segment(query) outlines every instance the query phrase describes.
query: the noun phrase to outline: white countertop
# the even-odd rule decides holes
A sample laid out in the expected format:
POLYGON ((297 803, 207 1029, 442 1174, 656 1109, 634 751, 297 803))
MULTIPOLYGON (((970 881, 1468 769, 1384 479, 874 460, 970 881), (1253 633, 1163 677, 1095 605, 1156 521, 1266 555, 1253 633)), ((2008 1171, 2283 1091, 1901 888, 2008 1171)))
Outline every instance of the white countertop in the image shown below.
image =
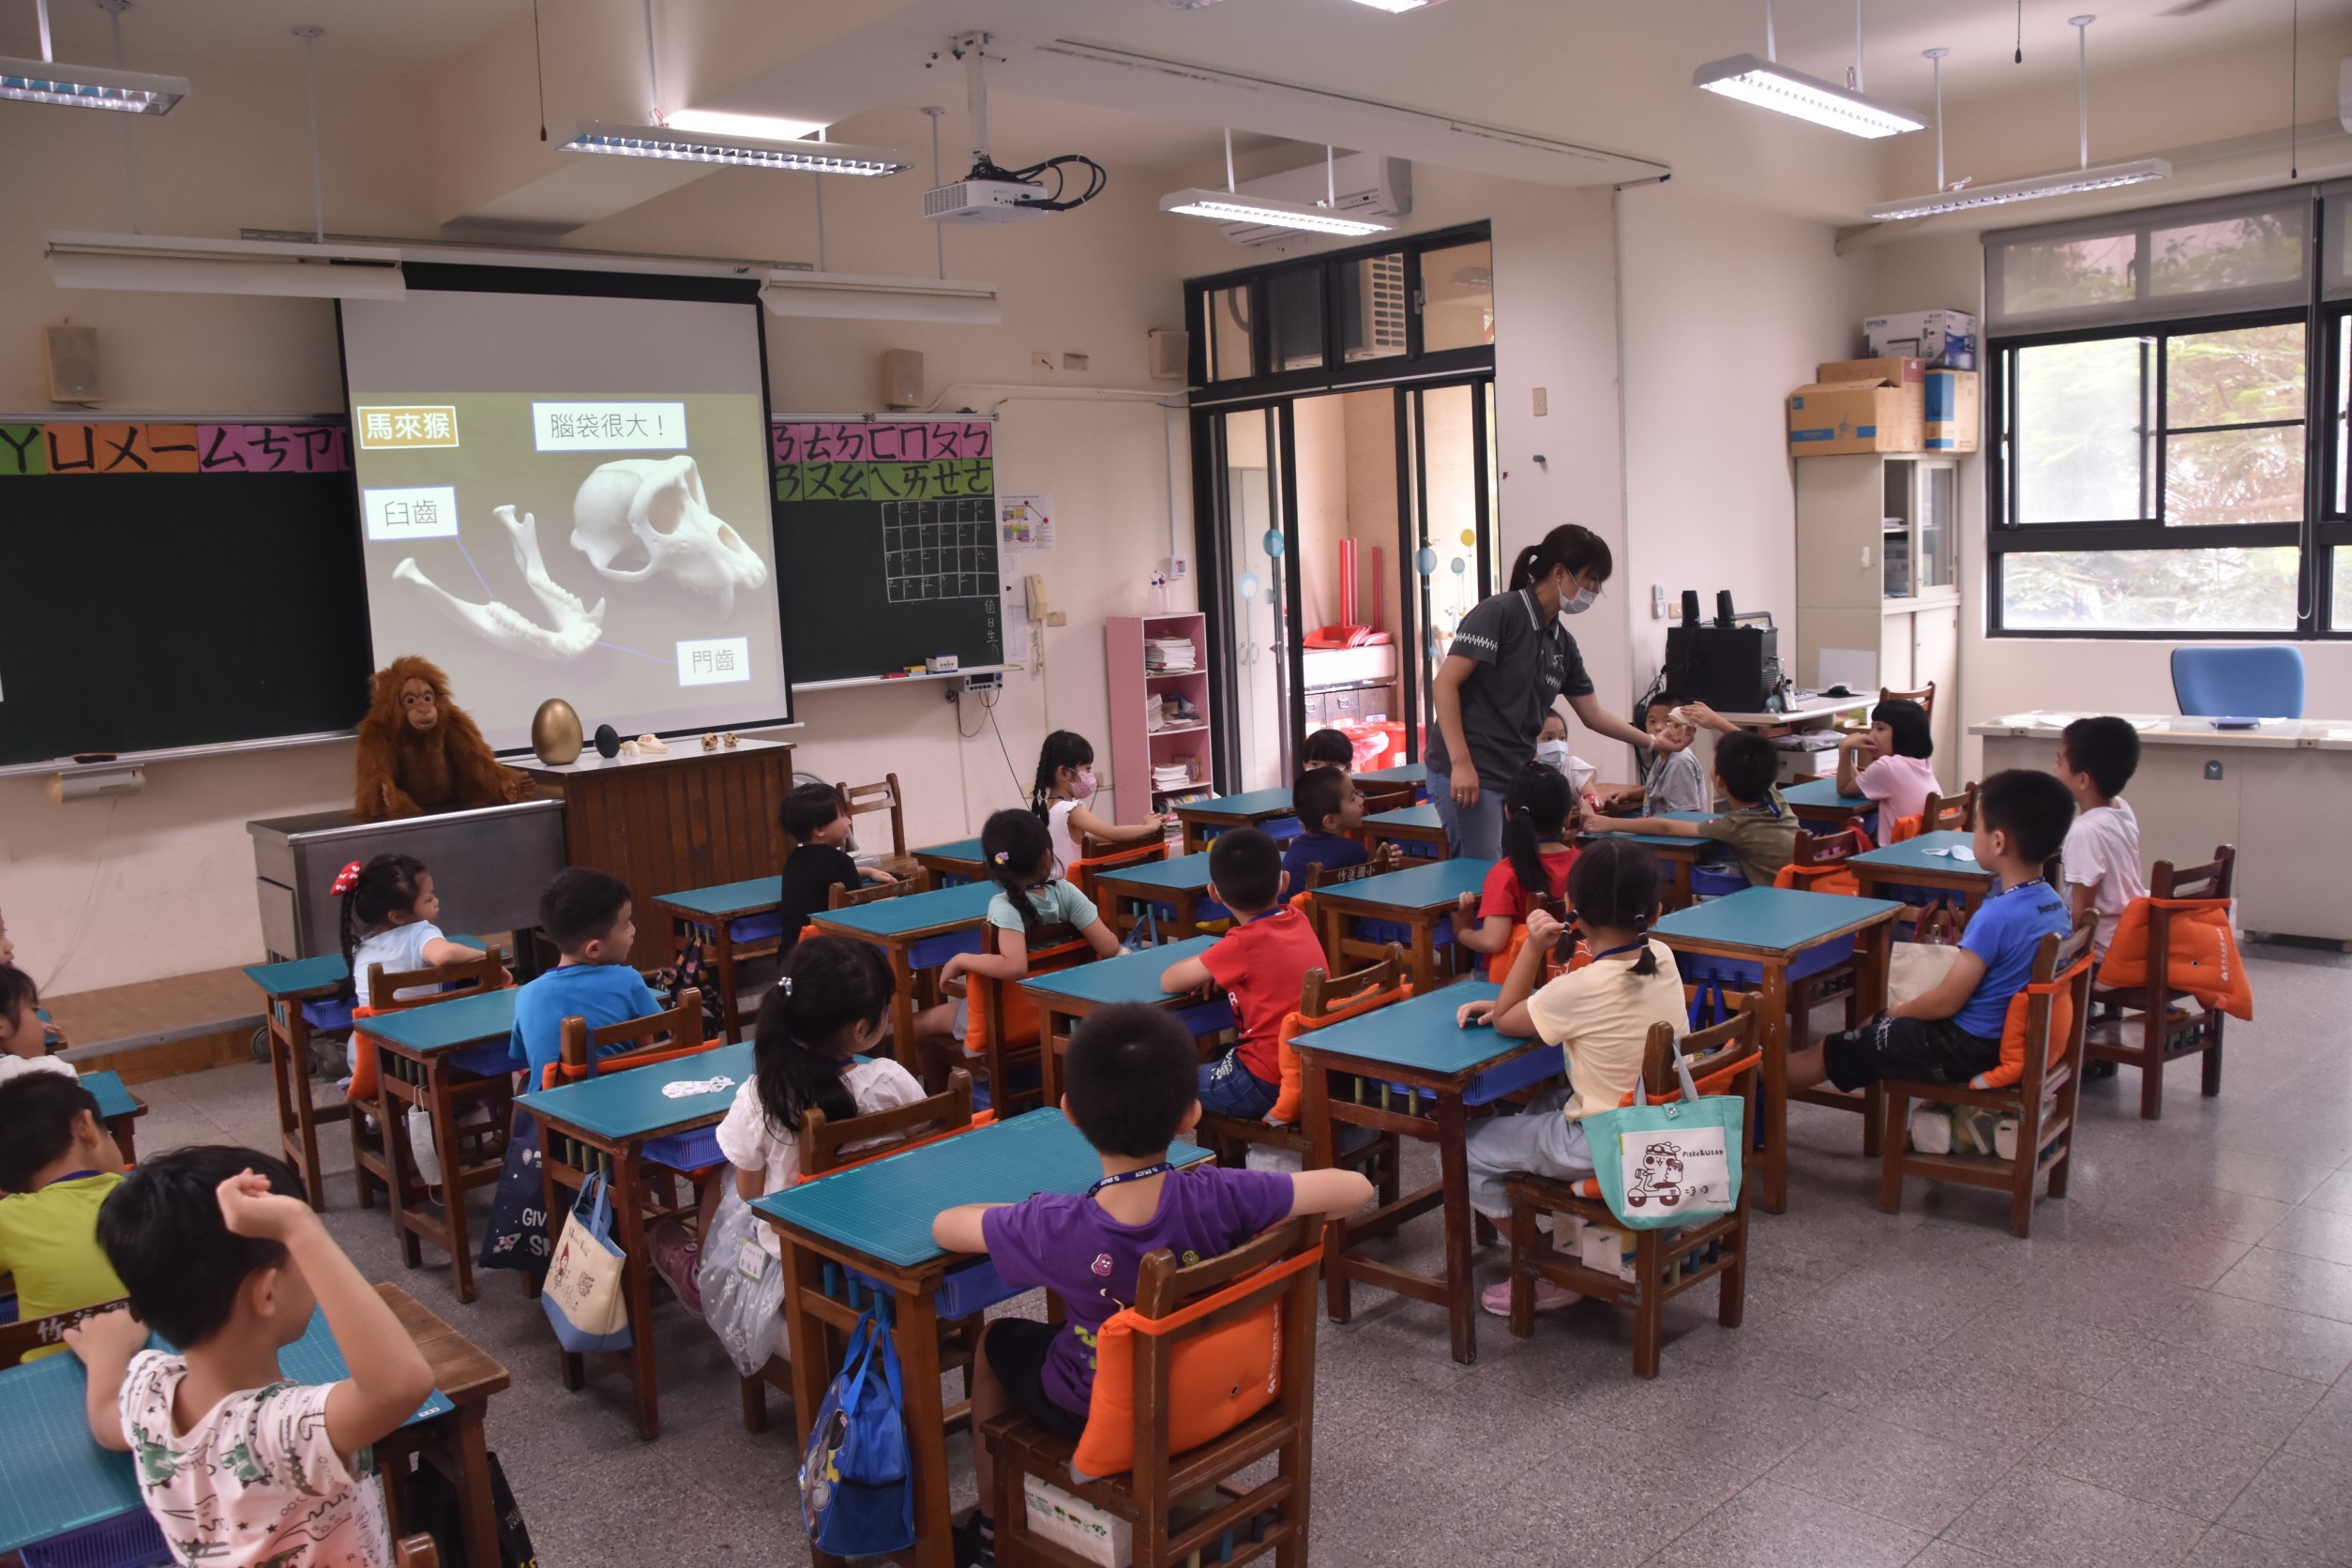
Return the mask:
MULTIPOLYGON (((2254 729, 2217 729, 2209 718, 2169 715, 2123 715, 2138 729, 2143 745, 2156 745, 2352 750, 2352 720, 2301 719, 2266 719, 2254 729)), ((2033 709, 1970 724, 1968 732, 1978 736, 2043 738, 2055 741, 2067 724, 2088 714, 2033 709)))
POLYGON ((592 743, 584 746, 580 757, 573 762, 558 766, 543 763, 528 754, 503 760, 532 775, 569 775, 616 771, 635 767, 656 766, 692 760, 734 756, 755 751, 789 748, 789 744, 739 735, 736 746, 704 752, 699 734, 671 737, 664 743, 669 749, 663 753, 631 755, 625 753, 608 760, 598 755, 592 743))

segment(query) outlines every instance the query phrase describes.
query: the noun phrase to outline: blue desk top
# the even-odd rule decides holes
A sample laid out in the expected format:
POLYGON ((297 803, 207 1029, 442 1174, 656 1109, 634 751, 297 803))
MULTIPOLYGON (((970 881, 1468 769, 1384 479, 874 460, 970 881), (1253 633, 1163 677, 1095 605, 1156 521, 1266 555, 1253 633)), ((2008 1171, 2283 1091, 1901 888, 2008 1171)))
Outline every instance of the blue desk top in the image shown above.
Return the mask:
MULTIPOLYGON (((91 1436, 86 1414, 86 1376, 78 1356, 61 1352, 0 1372, 0 1554, 142 1509, 133 1455, 101 1449, 91 1436)), ((279 1351, 279 1364, 286 1377, 306 1383, 335 1383, 350 1375, 322 1312, 315 1312, 304 1335, 279 1351)), ((454 1406, 436 1390, 409 1420, 410 1425, 450 1411, 454 1406)))
POLYGON ((780 875, 659 895, 654 901, 659 904, 717 920, 772 909, 781 901, 780 875))
MULTIPOLYGON (((1580 835, 1580 839, 1588 842, 1603 837, 1617 837, 1656 849, 1693 852, 1713 847, 1714 841, 1701 838, 1662 835, 1588 831, 1580 835)), ((1711 820, 1717 813, 1690 811, 1672 811, 1656 814, 1656 820, 1670 820, 1698 822, 1711 820)))
POLYGON ((1821 808, 1847 808, 1857 814, 1875 808, 1877 803, 1866 797, 1840 794, 1833 776, 1783 787, 1782 795, 1785 802, 1792 806, 1821 808))
POLYGON ((822 928, 870 938, 885 938, 981 924, 998 889, 991 881, 979 881, 953 887, 904 895, 848 908, 813 912, 810 920, 822 928))
POLYGON ((917 849, 914 853, 918 859, 927 857, 968 864, 975 867, 984 864, 980 838, 974 837, 917 849))
POLYGON ((1420 993, 1410 999, 1321 1029, 1303 1033, 1292 1042, 1297 1048, 1332 1052, 1377 1065, 1446 1075, 1475 1073, 1498 1061, 1543 1045, 1540 1041, 1502 1036, 1490 1026, 1462 1027, 1455 1021, 1458 1008, 1466 1003, 1495 1000, 1501 987, 1483 980, 1465 980, 1420 993))
POLYGON ((1368 829, 1386 827, 1426 829, 1439 829, 1442 827, 1436 807, 1424 803, 1366 816, 1364 825, 1368 829))
POLYGON ((357 1020, 357 1028, 373 1037, 394 1043, 415 1052, 432 1054, 494 1040, 506 1040, 512 1032, 518 986, 491 991, 469 993, 441 1002, 357 1020))
POLYGON ((1334 883, 1316 890, 1315 898, 1346 905, 1417 912, 1455 905, 1461 893, 1479 893, 1496 861, 1469 858, 1455 858, 1420 865, 1349 882, 1334 883))
MULTIPOLYGON (((1103 1176, 1100 1157, 1058 1109, 1042 1108, 767 1194, 751 1206, 770 1220, 782 1221, 888 1264, 908 1268, 946 1255, 931 1240, 931 1220, 947 1208, 969 1202, 1018 1202, 1042 1192, 1081 1195, 1103 1176)), ((1182 1166, 1212 1157, 1205 1150, 1179 1143, 1170 1147, 1169 1159, 1182 1166)))
MULTIPOLYGON (((340 954, 332 954, 266 964, 244 966, 243 972, 272 999, 309 995, 336 990, 349 975, 348 966, 340 954)), ((479 937, 451 933, 446 940, 481 951, 488 943, 479 937)))
POLYGON ((1980 876, 1989 882, 1995 874, 1972 858, 1973 835, 1966 832, 1943 831, 1922 835, 1852 857, 1849 864, 1889 868, 1933 871, 1945 874, 1980 876), (1937 852, 1955 849, 1969 852, 1962 856, 1937 852))
POLYGON ((1165 993, 1159 983, 1161 974, 1174 963, 1203 954, 1217 939, 1204 936, 1049 972, 1022 981, 1023 991, 1098 1004, 1137 1002, 1153 1003, 1177 1002, 1183 995, 1165 993))
POLYGON ((1426 782, 1426 766, 1423 763, 1409 763, 1383 769, 1354 773, 1351 776, 1360 784, 1367 782, 1381 784, 1422 784, 1426 782))
POLYGON ((1742 948, 1767 955, 1787 955, 1862 927, 1876 918, 1891 914, 1906 907, 1895 901, 1765 887, 1753 887, 1667 913, 1651 927, 1651 934, 1672 945, 1678 938, 1742 948))
POLYGON ((618 1071, 607 1070, 590 1078, 519 1096, 515 1102, 545 1119, 596 1137, 617 1140, 649 1137, 699 1123, 714 1123, 725 1115, 740 1085, 755 1074, 752 1043, 743 1042, 641 1067, 618 1071), (675 1097, 665 1093, 666 1085, 727 1078, 724 1087, 675 1097))
POLYGON ((1202 891, 1208 886, 1210 852, 1206 850, 1172 858, 1103 869, 1096 873, 1097 886, 1107 882, 1125 886, 1156 888, 1173 891, 1202 891))
POLYGON ((81 1074, 81 1084, 98 1100, 99 1119, 110 1121, 120 1116, 136 1114, 140 1108, 117 1073, 111 1071, 98 1071, 81 1074))
POLYGON ((1179 816, 1186 820, 1247 822, 1251 823, 1291 814, 1294 808, 1291 791, 1286 787, 1247 792, 1183 804, 1176 807, 1179 816))

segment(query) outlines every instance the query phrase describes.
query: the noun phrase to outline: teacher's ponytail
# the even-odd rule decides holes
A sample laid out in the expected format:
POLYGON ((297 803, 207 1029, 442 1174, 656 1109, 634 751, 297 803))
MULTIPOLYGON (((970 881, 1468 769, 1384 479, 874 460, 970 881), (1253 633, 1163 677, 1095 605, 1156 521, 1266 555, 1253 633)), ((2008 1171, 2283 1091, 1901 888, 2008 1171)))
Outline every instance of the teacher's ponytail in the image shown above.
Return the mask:
POLYGON ((1508 591, 1524 589, 1550 575, 1555 569, 1565 567, 1573 577, 1590 574, 1594 584, 1606 582, 1613 573, 1613 556, 1607 542, 1589 529, 1577 524, 1564 524, 1551 530, 1541 540, 1523 549, 1515 559, 1507 582, 1508 591))

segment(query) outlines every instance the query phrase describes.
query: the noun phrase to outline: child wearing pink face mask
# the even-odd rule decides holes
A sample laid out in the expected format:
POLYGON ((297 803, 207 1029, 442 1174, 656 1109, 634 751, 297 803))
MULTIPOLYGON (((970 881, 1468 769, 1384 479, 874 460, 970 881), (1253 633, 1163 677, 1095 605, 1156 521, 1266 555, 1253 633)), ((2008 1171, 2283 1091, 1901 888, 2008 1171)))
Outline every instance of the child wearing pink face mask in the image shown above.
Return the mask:
POLYGON ((1041 750, 1030 808, 1047 825, 1054 854, 1064 873, 1083 858, 1083 837, 1088 834, 1108 844, 1141 843, 1163 836, 1174 817, 1154 814, 1128 826, 1107 822, 1083 805, 1097 792, 1093 748, 1084 737, 1069 731, 1055 731, 1047 737, 1041 750))

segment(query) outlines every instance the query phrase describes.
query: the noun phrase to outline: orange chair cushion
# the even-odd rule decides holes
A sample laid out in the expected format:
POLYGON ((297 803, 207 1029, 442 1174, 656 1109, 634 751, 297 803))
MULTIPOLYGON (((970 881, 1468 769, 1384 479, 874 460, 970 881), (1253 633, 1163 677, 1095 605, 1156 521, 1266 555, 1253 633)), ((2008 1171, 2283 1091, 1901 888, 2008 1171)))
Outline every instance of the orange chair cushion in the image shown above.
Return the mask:
POLYGON ((362 1003, 352 1010, 354 1023, 354 1039, 356 1046, 353 1074, 346 1093, 348 1100, 365 1102, 374 1101, 380 1090, 380 1067, 376 1045, 358 1025, 360 1020, 376 1016, 376 1010, 362 1003))
POLYGON ((1281 1076, 1277 1102, 1266 1114, 1265 1121, 1293 1125, 1301 1120, 1304 1097, 1303 1072, 1292 1043, 1298 1034, 1326 1026, 1411 996, 1412 985, 1405 981, 1397 989, 1376 992, 1356 998, 1312 1021, 1296 1011, 1286 1016, 1278 1033, 1278 1059, 1281 1076))
POLYGON ((1921 813, 1895 818, 1888 828, 1886 841, 1889 845, 1917 837, 1922 833, 1922 820, 1921 813))
POLYGON ((2159 904, 2172 912, 2168 928, 2165 982, 2168 988, 2190 995, 2207 1006, 2250 1021, 2254 1015, 2250 984, 2229 922, 2230 899, 2158 899, 2144 897, 2133 900, 2122 912, 2098 979, 2103 987, 2123 988, 2146 987, 2148 977, 2148 950, 2152 928, 2151 909, 2159 904))
MULTIPOLYGON (((1281 1392, 1280 1296, 1259 1310, 1185 1340, 1172 1353, 1168 1407, 1169 1455, 1180 1455, 1224 1435, 1265 1409, 1281 1392)), ((1091 1480, 1132 1470, 1135 1451, 1135 1335, 1166 1334, 1278 1279, 1320 1263, 1320 1250, 1311 1249, 1243 1278, 1159 1319, 1145 1319, 1130 1307, 1112 1316, 1097 1334, 1089 1416, 1070 1462, 1073 1473, 1091 1480)))
MULTIPOLYGON (((974 972, 968 979, 967 1033, 963 1045, 967 1054, 983 1054, 990 1044, 992 1009, 986 1003, 992 990, 1000 994, 1001 1009, 1005 1023, 1003 1047, 1012 1048, 1036 1045, 1041 1034, 1036 1011, 1018 982, 1004 983, 974 972)), ((1028 973, 1036 974, 1070 967, 1093 957, 1092 950, 1082 942, 1058 944, 1031 956, 1028 973)))
POLYGON ((1970 1088, 1989 1091, 2012 1086, 2023 1078, 2031 999, 2039 993, 2052 996, 2046 1040, 2054 1045, 2070 1036, 2075 1017, 2071 981, 2090 963, 2087 957, 2070 970, 2045 985, 2028 985, 2013 995, 2007 1010, 2000 1043, 2000 1060, 1996 1067, 1972 1078, 1970 1088))

